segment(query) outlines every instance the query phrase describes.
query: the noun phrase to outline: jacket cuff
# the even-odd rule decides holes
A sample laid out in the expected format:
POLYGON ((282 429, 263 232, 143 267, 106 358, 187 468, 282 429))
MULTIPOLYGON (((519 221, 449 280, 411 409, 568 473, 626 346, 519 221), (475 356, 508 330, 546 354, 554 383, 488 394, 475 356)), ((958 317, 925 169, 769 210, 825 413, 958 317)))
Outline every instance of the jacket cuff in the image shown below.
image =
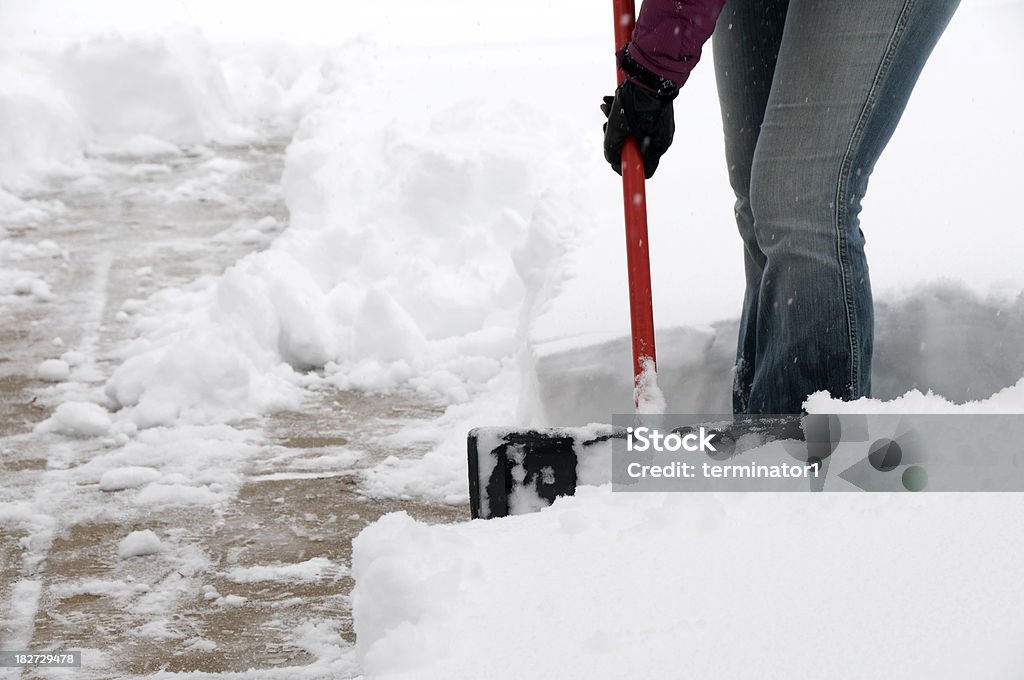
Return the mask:
POLYGON ((629 44, 616 54, 618 66, 622 69, 627 78, 644 89, 649 91, 660 99, 671 101, 678 95, 679 89, 674 82, 655 73, 641 64, 629 54, 629 44))

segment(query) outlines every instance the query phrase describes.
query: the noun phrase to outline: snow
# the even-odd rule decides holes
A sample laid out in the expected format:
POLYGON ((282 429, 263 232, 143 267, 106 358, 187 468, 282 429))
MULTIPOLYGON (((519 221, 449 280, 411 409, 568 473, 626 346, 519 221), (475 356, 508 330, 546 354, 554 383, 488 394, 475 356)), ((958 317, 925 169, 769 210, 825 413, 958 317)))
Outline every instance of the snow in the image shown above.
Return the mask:
POLYGON ((13 293, 20 295, 31 296, 42 302, 54 301, 55 297, 46 281, 39 278, 21 278, 16 281, 13 287, 13 293))
POLYGON ((101 475, 99 482, 100 489, 104 491, 118 491, 140 487, 160 479, 162 475, 159 471, 153 468, 134 466, 109 469, 101 475))
POLYGON ((238 351, 243 347, 224 338, 204 337, 194 332, 186 332, 175 336, 168 344, 131 357, 118 367, 106 385, 106 394, 121 410, 119 417, 130 421, 142 428, 173 424, 177 422, 230 422, 259 411, 294 403, 297 397, 294 387, 280 379, 271 366, 267 368, 268 374, 253 376, 254 371, 250 358, 238 351))
POLYGON ((90 595, 102 597, 110 597, 120 600, 126 600, 130 598, 150 591, 150 586, 146 584, 115 580, 91 579, 86 579, 76 582, 65 582, 54 587, 54 596, 61 599, 75 597, 81 595, 90 595))
POLYGON ((305 582, 317 581, 329 577, 336 579, 345 573, 345 569, 322 557, 316 557, 301 563, 277 565, 262 565, 234 568, 227 573, 228 578, 237 583, 250 583, 277 580, 305 582))
POLYGON ((71 46, 61 56, 59 67, 59 82, 88 131, 88 138, 101 143, 145 134, 163 140, 186 144, 197 143, 229 133, 231 113, 226 83, 204 38, 195 31, 184 31, 144 37, 109 34, 94 36, 71 46))
POLYGON ((214 600, 215 606, 235 608, 243 606, 246 602, 248 598, 236 595, 228 595, 214 600))
POLYGON ((136 343, 108 383, 106 393, 127 417, 143 428, 177 422, 222 422, 297 403, 298 371, 325 368, 330 382, 339 388, 378 391, 407 387, 456 403, 467 401, 501 373, 514 370, 513 355, 523 340, 529 309, 541 305, 557 274, 555 226, 572 228, 564 207, 546 198, 554 186, 573 183, 563 170, 538 153, 556 133, 537 139, 534 130, 548 125, 537 111, 519 106, 507 109, 471 104, 444 110, 405 130, 391 124, 382 129, 376 115, 379 93, 361 105, 354 96, 369 81, 342 73, 328 95, 305 117, 288 152, 283 187, 291 216, 289 228, 266 250, 242 259, 220 278, 190 292, 166 291, 132 312, 145 341, 136 343), (495 123, 506 131, 502 143, 481 151, 480 140, 495 123))
POLYGON ((852 413, 861 414, 884 413, 943 414, 964 413, 987 414, 1013 414, 1024 413, 1024 377, 1016 383, 1001 390, 987 399, 957 403, 933 393, 930 389, 926 394, 916 390, 912 390, 901 396, 889 401, 864 398, 852 401, 831 398, 827 391, 818 392, 809 396, 803 406, 808 413, 852 413))
POLYGON ((118 553, 121 558, 125 559, 133 557, 147 556, 159 553, 165 551, 165 546, 157 535, 150 529, 132 532, 119 542, 118 549, 118 553))
POLYGON ((587 487, 544 512, 501 520, 480 520, 452 526, 426 526, 401 513, 389 515, 363 531, 353 546, 354 608, 358 654, 368 678, 456 677, 664 677, 682 670, 694 677, 764 678, 861 677, 952 678, 975 674, 991 678, 1018 678, 1024 666, 1015 641, 1024 635, 1024 622, 1016 608, 1024 589, 1016 573, 1024 543, 1006 540, 1022 519, 1020 504, 1010 495, 851 495, 812 497, 802 494, 612 494, 607 487, 587 487))
POLYGON ((200 504, 212 504, 224 497, 210 486, 194 486, 183 484, 169 484, 155 483, 145 486, 134 498, 135 505, 154 506, 200 504))
POLYGON ((0 255, 6 261, 23 261, 35 258, 59 257, 62 253, 60 246, 52 240, 45 239, 36 243, 30 242, 7 240, 8 234, 4 231, 0 231, 0 255))
POLYGON ((70 374, 70 368, 67 362, 60 359, 49 359, 40 363, 37 369, 37 374, 40 379, 49 382, 60 382, 66 380, 70 374))
POLYGON ((194 638, 187 641, 185 648, 186 650, 196 652, 209 652, 215 650, 217 647, 216 643, 212 642, 212 641, 200 638, 194 638))
POLYGON ((634 389, 634 401, 637 413, 655 415, 664 414, 666 410, 666 402, 665 397, 658 385, 655 364, 652 358, 645 357, 642 362, 642 373, 636 377, 634 389))
POLYGON ((91 402, 68 401, 59 405, 51 416, 36 426, 36 432, 52 432, 70 436, 80 436, 85 437, 106 435, 110 430, 112 422, 110 415, 103 407, 91 402))
POLYGON ((139 432, 134 431, 129 424, 115 423, 110 433, 125 435, 125 441, 108 449, 91 452, 87 459, 74 468, 75 479, 81 483, 98 484, 101 491, 129 491, 124 497, 140 507, 200 504, 215 504, 230 496, 241 482, 240 467, 253 458, 257 450, 252 441, 253 433, 222 426, 155 428, 139 432))
POLYGON ((43 73, 38 65, 28 58, 13 58, 0 60, 0 82, 4 82, 4 88, 0 92, 0 129, 4 130, 0 149, 0 189, 24 189, 32 184, 31 177, 79 160, 87 138, 87 133, 73 106, 53 82, 43 73))
POLYGON ((277 46, 250 46, 223 57, 199 29, 184 22, 149 30, 127 25, 91 30, 51 17, 28 33, 15 28, 33 14, 22 7, 22 17, 6 7, 0 31, 9 34, 0 54, 0 145, 0 204, 16 212, 5 219, 29 219, 47 206, 22 200, 17 193, 42 186, 41 181, 50 174, 82 174, 87 153, 120 154, 152 157, 179 153, 181 147, 214 141, 237 142, 253 141, 266 131, 279 133, 290 128, 318 90, 321 78, 317 60, 323 53, 277 46))
POLYGON ((75 350, 69 350, 60 356, 60 360, 62 361, 70 367, 76 367, 86 362, 87 358, 83 353, 75 350))
POLYGON ((30 503, 19 501, 14 502, 0 502, 0 523, 28 528, 35 528, 45 530, 52 529, 54 525, 54 517, 37 511, 30 503))

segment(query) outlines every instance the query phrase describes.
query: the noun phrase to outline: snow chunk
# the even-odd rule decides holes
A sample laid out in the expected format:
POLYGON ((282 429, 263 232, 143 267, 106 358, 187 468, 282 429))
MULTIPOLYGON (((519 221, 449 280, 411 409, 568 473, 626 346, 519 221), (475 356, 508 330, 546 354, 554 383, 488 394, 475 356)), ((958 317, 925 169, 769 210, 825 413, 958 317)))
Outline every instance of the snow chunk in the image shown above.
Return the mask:
POLYGON ((70 367, 76 367, 86 362, 87 358, 83 353, 76 350, 70 350, 61 355, 60 359, 70 367))
POLYGON ((203 653, 213 651, 217 649, 217 644, 210 640, 199 637, 194 637, 184 641, 183 651, 184 650, 195 653, 203 653))
POLYGON ((37 279, 32 282, 31 287, 31 294, 38 300, 44 302, 50 302, 56 299, 56 297, 52 292, 48 284, 43 279, 37 279))
POLYGON ((48 284, 42 278, 23 278, 15 282, 14 287, 14 293, 20 295, 31 296, 42 302, 50 302, 57 298, 52 292, 48 284))
POLYGON ((70 401, 58 406, 53 414, 35 427, 35 432, 51 432, 71 436, 82 436, 86 437, 106 435, 110 431, 111 425, 111 418, 109 413, 99 405, 90 402, 70 401))
POLYGON ((40 379, 49 382, 61 382, 67 380, 70 375, 70 369, 69 365, 66 361, 59 359, 50 359, 42 361, 37 368, 37 374, 40 379))
POLYGON ((213 601, 216 606, 225 607, 230 607, 234 608, 243 606, 247 601, 246 597, 235 595, 226 595, 228 596, 221 597, 213 601))
POLYGON ((116 491, 140 487, 160 479, 162 475, 159 471, 148 467, 129 466, 109 470, 103 473, 99 482, 100 489, 104 491, 116 491))
POLYGON ((118 553, 121 557, 126 559, 131 557, 144 556, 155 554, 163 552, 165 548, 159 537, 151 530, 134 531, 119 542, 118 553))

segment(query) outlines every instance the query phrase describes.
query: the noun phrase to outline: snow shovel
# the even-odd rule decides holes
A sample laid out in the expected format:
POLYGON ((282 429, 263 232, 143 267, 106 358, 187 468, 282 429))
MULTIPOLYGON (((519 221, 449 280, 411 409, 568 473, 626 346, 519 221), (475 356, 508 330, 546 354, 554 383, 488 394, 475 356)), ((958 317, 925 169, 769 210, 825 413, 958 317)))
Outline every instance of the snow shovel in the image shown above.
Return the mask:
MULTIPOLYGON (((551 428, 520 430, 496 427, 475 428, 468 434, 468 462, 472 518, 490 518, 535 511, 553 502, 558 496, 573 495, 577 484, 577 463, 594 445, 606 442, 613 437, 625 437, 624 429, 608 426, 597 428, 551 428)), ((626 238, 634 381, 634 404, 639 409, 658 394, 655 377, 656 359, 649 256, 645 185, 643 161, 636 140, 628 137, 622 150, 621 162, 626 238)), ((631 39, 635 21, 634 0, 613 0, 616 52, 631 39)), ((625 76, 620 69, 617 74, 620 85, 625 76)))

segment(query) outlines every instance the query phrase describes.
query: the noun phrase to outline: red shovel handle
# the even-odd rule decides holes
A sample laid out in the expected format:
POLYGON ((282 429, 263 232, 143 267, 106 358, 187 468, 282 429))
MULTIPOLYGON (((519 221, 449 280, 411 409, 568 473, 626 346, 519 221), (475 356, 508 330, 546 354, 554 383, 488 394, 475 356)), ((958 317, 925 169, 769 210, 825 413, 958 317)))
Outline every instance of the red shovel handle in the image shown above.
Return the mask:
MULTIPOLYGON (((622 148, 621 161, 625 220, 632 342, 634 366, 634 385, 639 378, 647 361, 656 362, 653 313, 643 161, 636 140, 630 136, 622 148)), ((633 0, 613 0, 615 24, 616 51, 622 49, 631 38, 635 22, 635 9, 633 0)), ((619 69, 617 82, 622 83, 625 77, 619 69)))

